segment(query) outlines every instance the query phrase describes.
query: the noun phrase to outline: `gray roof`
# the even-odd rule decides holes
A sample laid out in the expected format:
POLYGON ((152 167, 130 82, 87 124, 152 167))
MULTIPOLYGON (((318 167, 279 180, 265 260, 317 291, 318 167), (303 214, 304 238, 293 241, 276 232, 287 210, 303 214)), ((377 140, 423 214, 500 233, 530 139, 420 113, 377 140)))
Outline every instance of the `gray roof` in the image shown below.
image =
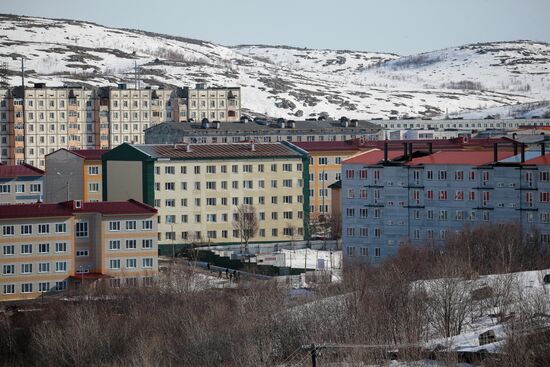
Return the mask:
POLYGON ((218 135, 257 134, 263 134, 268 135, 273 134, 282 135, 303 134, 314 133, 312 134, 326 133, 356 132, 375 133, 381 130, 381 127, 367 121, 358 121, 358 127, 342 127, 340 121, 327 120, 323 121, 294 121, 295 127, 291 128, 286 127, 282 128, 278 126, 277 122, 272 122, 268 125, 261 122, 221 122, 219 129, 212 128, 212 122, 210 122, 210 128, 206 129, 202 128, 200 122, 193 123, 179 122, 167 122, 155 125, 145 130, 145 133, 157 134, 161 133, 191 136, 218 135))

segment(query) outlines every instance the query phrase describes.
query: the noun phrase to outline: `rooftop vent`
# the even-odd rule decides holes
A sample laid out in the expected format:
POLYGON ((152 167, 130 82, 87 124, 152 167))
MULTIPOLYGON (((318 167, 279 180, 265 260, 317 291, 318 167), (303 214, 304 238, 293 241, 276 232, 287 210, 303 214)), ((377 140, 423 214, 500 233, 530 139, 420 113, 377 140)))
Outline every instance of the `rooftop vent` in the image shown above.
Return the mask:
POLYGON ((119 83, 118 85, 118 89, 121 90, 126 90, 127 88, 127 84, 125 83, 119 83))
POLYGON ((214 129, 220 129, 221 125, 220 121, 213 121, 213 123, 212 124, 214 129))
POLYGON ((207 118, 203 118, 201 122, 201 127, 204 129, 208 129, 210 127, 210 123, 208 119, 207 118))

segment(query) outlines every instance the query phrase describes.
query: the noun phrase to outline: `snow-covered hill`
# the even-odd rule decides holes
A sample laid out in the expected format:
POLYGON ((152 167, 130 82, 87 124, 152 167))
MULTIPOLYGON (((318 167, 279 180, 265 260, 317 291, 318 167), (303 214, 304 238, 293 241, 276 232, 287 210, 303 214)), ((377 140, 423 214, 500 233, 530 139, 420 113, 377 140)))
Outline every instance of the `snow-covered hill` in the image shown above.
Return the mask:
POLYGON ((366 118, 411 115, 435 116, 454 113, 550 100, 550 44, 525 41, 477 44, 403 57, 384 53, 299 49, 282 46, 244 46, 226 47, 208 42, 140 31, 110 28, 87 22, 0 15, 0 62, 7 62, 7 82, 13 85, 19 84, 20 57, 26 57, 27 82, 45 82, 50 85, 81 83, 91 85, 115 84, 122 81, 133 83, 135 63, 139 67, 142 84, 192 85, 196 82, 206 82, 213 86, 241 86, 243 107, 253 112, 278 117, 306 117, 325 112, 334 117, 366 118))

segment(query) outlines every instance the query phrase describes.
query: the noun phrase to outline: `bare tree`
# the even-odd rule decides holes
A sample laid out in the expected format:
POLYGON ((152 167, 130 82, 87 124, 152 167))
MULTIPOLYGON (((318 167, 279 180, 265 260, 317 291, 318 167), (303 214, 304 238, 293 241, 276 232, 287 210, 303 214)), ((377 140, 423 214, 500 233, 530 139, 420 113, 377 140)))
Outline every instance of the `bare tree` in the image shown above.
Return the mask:
POLYGON ((241 254, 243 251, 243 244, 244 246, 244 252, 247 253, 248 249, 249 240, 255 236, 258 231, 259 227, 259 223, 256 211, 256 208, 252 205, 242 204, 238 206, 234 212, 233 225, 233 229, 238 231, 240 239, 241 245, 241 254))

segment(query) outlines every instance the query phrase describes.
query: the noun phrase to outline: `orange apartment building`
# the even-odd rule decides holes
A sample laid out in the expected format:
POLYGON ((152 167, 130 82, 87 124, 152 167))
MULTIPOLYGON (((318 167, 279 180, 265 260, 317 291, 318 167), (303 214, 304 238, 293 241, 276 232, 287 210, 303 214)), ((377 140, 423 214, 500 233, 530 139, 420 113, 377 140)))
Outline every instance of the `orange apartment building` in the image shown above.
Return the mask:
POLYGON ((1 206, 0 214, 0 301, 10 301, 34 299, 42 295, 65 290, 73 282, 77 282, 83 279, 95 280, 108 277, 109 285, 116 287, 121 286, 151 285, 158 273, 157 219, 155 209, 147 205, 131 200, 124 202, 92 202, 86 203, 76 200, 54 204, 37 203, 1 206))

